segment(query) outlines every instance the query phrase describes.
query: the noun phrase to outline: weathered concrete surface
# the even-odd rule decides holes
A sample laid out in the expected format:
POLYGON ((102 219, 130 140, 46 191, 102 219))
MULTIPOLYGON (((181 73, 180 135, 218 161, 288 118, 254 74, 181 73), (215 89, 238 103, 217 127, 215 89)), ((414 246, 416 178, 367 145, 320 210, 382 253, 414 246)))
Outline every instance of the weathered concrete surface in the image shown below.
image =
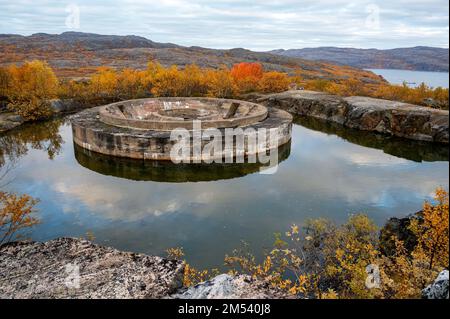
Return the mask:
MULTIPOLYGON (((171 153, 171 148, 178 142, 171 139, 171 131, 159 131, 122 127, 106 124, 100 120, 99 113, 102 107, 96 107, 83 111, 71 116, 72 129, 74 142, 81 147, 88 150, 103 154, 136 159, 167 160, 172 160, 171 153)), ((248 140, 250 135, 256 136, 253 132, 263 129, 267 129, 267 132, 276 131, 277 145, 281 146, 289 142, 291 138, 292 128, 292 116, 287 112, 274 108, 269 108, 267 117, 262 121, 243 127, 242 137, 248 140), (244 132, 247 128, 253 129, 251 132, 244 132)), ((225 128, 220 128, 222 140, 222 151, 218 150, 213 154, 202 153, 200 160, 204 161, 219 158, 223 158, 231 147, 227 148, 225 136, 225 128)), ((249 143, 245 143, 244 147, 238 148, 236 137, 233 142, 233 156, 239 151, 246 156, 254 154, 258 151, 248 146, 249 143)), ((270 137, 267 133, 265 143, 257 143, 261 151, 264 145, 267 150, 271 148, 270 137)), ((211 142, 204 138, 201 147, 202 149, 211 142)), ((191 148, 190 161, 200 158, 195 158, 191 148)), ((152 99, 136 100, 136 103, 143 103, 152 99)), ((192 133, 190 136, 192 143, 193 139, 192 133)))
POLYGON ((0 247, 0 298, 160 298, 175 292, 182 284, 182 277, 185 266, 182 262, 134 253, 122 252, 115 249, 96 245, 86 240, 67 238, 61 238, 43 243, 31 242, 17 242, 0 247), (77 288, 76 273, 72 265, 79 265, 79 288, 77 288))
POLYGON ((158 131, 169 131, 182 128, 189 130, 194 130, 194 121, 201 119, 202 129, 211 128, 231 128, 248 126, 266 120, 268 113, 267 108, 259 104, 236 100, 213 98, 207 98, 166 97, 162 98, 153 98, 139 99, 117 102, 104 106, 99 109, 99 118, 101 122, 114 126, 135 129, 158 131), (226 118, 225 116, 232 105, 239 105, 233 117, 226 118))
POLYGON ((313 117, 340 124, 347 127, 367 131, 372 131, 410 139, 449 144, 449 111, 439 110, 399 102, 363 97, 350 97, 344 98, 329 94, 319 92, 298 90, 294 90, 281 93, 265 95, 250 95, 246 99, 272 107, 276 107, 297 115, 313 117))
POLYGON ((24 123, 24 119, 20 116, 14 113, 10 112, 6 112, 4 113, 0 113, 0 132, 2 132, 10 130, 24 123))
POLYGON ((449 271, 447 270, 443 270, 432 284, 423 289, 422 293, 422 297, 426 299, 449 299, 449 271))
POLYGON ((267 283, 254 279, 247 275, 232 276, 225 274, 221 274, 210 280, 201 283, 187 289, 181 290, 176 294, 170 296, 170 298, 179 299, 278 299, 293 298, 292 296, 282 291, 272 287, 267 283))

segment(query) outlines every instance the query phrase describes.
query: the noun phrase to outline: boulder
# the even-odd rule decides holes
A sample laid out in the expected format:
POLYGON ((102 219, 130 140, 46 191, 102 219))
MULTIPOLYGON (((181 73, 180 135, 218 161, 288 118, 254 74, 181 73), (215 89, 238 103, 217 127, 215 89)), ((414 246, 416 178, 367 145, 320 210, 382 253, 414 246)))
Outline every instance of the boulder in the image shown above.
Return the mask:
POLYGON ((422 298, 427 299, 449 299, 449 271, 447 270, 443 270, 438 276, 433 283, 422 290, 422 298))
POLYGON ((343 99, 350 105, 350 111, 344 124, 348 127, 361 130, 372 131, 417 140, 436 142, 448 143, 448 128, 449 126, 448 111, 434 109, 427 107, 423 107, 405 103, 365 97, 354 96, 343 99))
POLYGON ((296 115, 309 116, 316 118, 332 121, 341 124, 343 124, 346 118, 346 114, 348 113, 348 106, 343 99, 337 96, 320 92, 309 91, 305 90, 296 90, 281 93, 268 95, 257 98, 256 101, 265 105, 282 109, 296 115))
POLYGON ((182 289, 170 297, 176 299, 268 299, 293 298, 293 296, 273 287, 268 283, 253 278, 247 275, 241 275, 233 276, 226 274, 221 274, 210 280, 201 283, 189 288, 182 289))
POLYGON ((3 112, 5 113, 0 113, 0 132, 2 132, 10 130, 24 123, 24 119, 20 116, 14 113, 10 112, 3 112))
POLYGON ((50 100, 50 107, 54 113, 58 114, 59 113, 71 113, 79 110, 83 108, 83 106, 78 102, 72 99, 63 99, 65 100, 59 99, 52 99, 54 100, 50 100))
POLYGON ((0 298, 149 298, 160 298, 173 293, 182 286, 184 264, 180 261, 170 260, 158 257, 126 252, 122 252, 112 248, 100 246, 85 240, 70 238, 60 238, 43 243, 33 242, 17 242, 4 245, 0 247, 0 298))
POLYGON ((396 248, 394 240, 392 238, 393 236, 404 243, 406 250, 410 253, 412 252, 417 244, 417 238, 413 232, 409 228, 413 220, 417 220, 420 224, 423 220, 422 215, 422 211, 407 216, 402 218, 393 217, 389 219, 381 229, 379 237, 380 245, 380 249, 383 254, 387 256, 393 256, 396 252, 396 248))

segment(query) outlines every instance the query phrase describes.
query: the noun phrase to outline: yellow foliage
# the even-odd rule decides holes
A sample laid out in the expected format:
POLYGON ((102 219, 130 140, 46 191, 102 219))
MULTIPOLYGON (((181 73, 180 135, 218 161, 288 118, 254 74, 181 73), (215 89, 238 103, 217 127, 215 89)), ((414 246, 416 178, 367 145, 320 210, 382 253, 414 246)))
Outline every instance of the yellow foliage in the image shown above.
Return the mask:
POLYGON ((112 98, 117 96, 118 82, 118 78, 116 73, 113 69, 106 67, 98 67, 98 72, 91 77, 90 82, 89 89, 91 93, 96 96, 99 96, 103 98, 112 98))
POLYGON ((175 97, 182 96, 183 94, 180 71, 179 71, 177 66, 174 65, 167 69, 161 69, 155 76, 153 80, 153 87, 150 92, 155 96, 160 97, 175 97))
MULTIPOLYGON (((188 287, 195 285, 199 283, 207 280, 219 274, 219 272, 217 269, 207 270, 199 270, 193 267, 184 260, 185 265, 183 277, 183 286, 188 287)), ((184 250, 180 247, 176 247, 174 248, 170 248, 166 250, 167 256, 168 258, 180 260, 184 257, 184 250)))
POLYGON ((12 83, 12 80, 10 72, 5 68, 1 67, 0 68, 0 98, 5 98, 8 96, 10 87, 12 83))
POLYGON ((28 120, 35 120, 47 117, 51 115, 51 111, 49 107, 49 100, 55 98, 58 91, 58 80, 50 67, 46 62, 36 61, 26 62, 21 66, 14 65, 9 67, 8 71, 10 75, 5 94, 10 102, 9 108, 22 116, 28 120))
POLYGON ((207 96, 211 97, 224 98, 231 98, 237 95, 237 87, 230 72, 225 66, 217 70, 207 70, 205 77, 207 80, 207 96))
POLYGON ((120 99, 132 99, 141 98, 145 97, 148 89, 147 79, 145 71, 141 71, 130 69, 124 69, 118 74, 117 79, 117 87, 118 95, 120 99))
POLYGON ((38 201, 27 195, 18 196, 10 193, 0 192, 0 245, 19 238, 24 234, 20 233, 25 229, 33 226, 38 223, 38 219, 33 216, 35 211, 34 208, 38 201))
POLYGON ((265 72, 259 82, 259 90, 265 93, 282 92, 288 89, 291 82, 287 74, 278 72, 265 72))
POLYGON ((431 270, 427 267, 419 260, 412 258, 405 248, 403 243, 394 237, 393 239, 395 243, 396 251, 395 255, 389 257, 381 256, 377 262, 380 266, 381 287, 383 295, 383 298, 407 299, 420 298, 422 289, 436 278, 437 272, 431 270))
POLYGON ((344 81, 340 83, 333 82, 328 85, 325 90, 329 93, 330 93, 342 96, 363 96, 368 94, 368 92, 366 88, 366 85, 360 81, 355 79, 350 79, 344 81))
POLYGON ((435 198, 436 204, 434 205, 426 201, 423 206, 423 221, 415 220, 411 222, 410 228, 418 239, 418 243, 412 254, 417 259, 422 260, 427 263, 429 268, 432 269, 435 267, 444 268, 448 268, 449 264, 449 194, 443 188, 437 188, 435 198))

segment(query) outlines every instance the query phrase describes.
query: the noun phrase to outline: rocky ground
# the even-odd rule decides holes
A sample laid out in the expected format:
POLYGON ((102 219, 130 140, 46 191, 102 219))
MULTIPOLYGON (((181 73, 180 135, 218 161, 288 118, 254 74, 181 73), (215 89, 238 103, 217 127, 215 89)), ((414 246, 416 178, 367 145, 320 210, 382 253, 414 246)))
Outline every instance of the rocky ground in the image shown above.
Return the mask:
POLYGON ((427 299, 449 299, 449 271, 447 270, 443 270, 432 284, 426 287, 422 292, 422 298, 427 299))
POLYGON ((292 90, 281 93, 264 95, 255 94, 246 96, 248 100, 288 111, 292 114, 316 118, 335 123, 351 128, 366 131, 370 131, 416 140, 449 144, 449 112, 445 110, 440 110, 400 102, 356 96, 344 98, 326 93, 302 90, 292 90))
POLYGON ((112 248, 99 246, 85 240, 66 238, 61 238, 43 243, 34 242, 30 243, 24 242, 14 243, 2 246, 0 250, 0 298, 160 298, 175 292, 181 286, 184 267, 182 262, 163 258, 119 251, 112 248))
POLYGON ((0 299, 5 298, 86 298, 101 299, 132 298, 136 299, 147 298, 175 298, 179 299, 218 298, 228 299, 233 298, 288 298, 288 295, 271 287, 267 284, 243 275, 237 276, 221 275, 211 280, 187 289, 182 287, 182 280, 185 266, 183 262, 159 257, 120 251, 112 248, 96 245, 86 240, 70 238, 60 238, 43 243, 33 242, 18 242, 5 245, 0 247, 0 299))
MULTIPOLYGON (((35 242, 16 242, 0 246, 0 299, 21 298, 53 298, 64 299, 69 298, 86 299, 139 299, 148 298, 183 299, 282 299, 294 297, 261 281, 246 275, 231 276, 227 274, 221 274, 212 279, 188 288, 182 286, 185 264, 180 261, 117 250, 113 248, 96 245, 86 240, 71 238, 60 238, 43 243, 35 242)), ((449 285, 448 270, 443 270, 434 282, 423 290, 423 299, 449 299, 449 285)))

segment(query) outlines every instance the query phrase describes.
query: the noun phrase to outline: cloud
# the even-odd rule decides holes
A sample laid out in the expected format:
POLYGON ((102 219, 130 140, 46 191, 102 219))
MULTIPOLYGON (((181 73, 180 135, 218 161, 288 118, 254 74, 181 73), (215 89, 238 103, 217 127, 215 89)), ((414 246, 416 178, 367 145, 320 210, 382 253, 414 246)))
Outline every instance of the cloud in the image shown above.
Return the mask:
POLYGON ((339 137, 308 129, 295 125, 293 129, 292 151, 289 159, 281 163, 276 175, 251 174, 237 179, 189 183, 140 182, 98 174, 76 163, 72 151, 70 126, 62 126, 61 133, 66 142, 63 151, 55 161, 49 161, 44 151, 30 151, 28 155, 21 159, 21 167, 15 172, 19 175, 14 179, 32 188, 29 192, 32 196, 39 197, 45 205, 52 204, 67 213, 76 214, 81 211, 90 211, 95 216, 114 221, 136 222, 150 218, 170 220, 176 215, 182 214, 191 218, 208 220, 227 219, 230 212, 243 214, 242 221, 251 224, 254 217, 263 211, 269 210, 269 218, 290 219, 292 215, 307 216, 311 208, 322 214, 347 214, 360 208, 372 215, 394 212, 399 215, 413 209, 419 209, 422 201, 436 186, 448 184, 448 163, 415 163, 385 153, 381 150, 369 148, 349 143, 339 137), (40 163, 38 170, 34 169, 36 163, 40 163), (336 206, 343 209, 338 212, 336 206))
POLYGON ((388 48, 421 45, 448 47, 448 0, 385 1, 303 0, 252 1, 222 0, 215 1, 197 0, 169 0, 147 1, 140 0, 108 1, 93 0, 89 1, 31 1, 20 0, 10 3, 0 2, 0 33, 18 33, 27 35, 38 32, 57 33, 68 31, 65 21, 68 14, 65 9, 68 4, 76 4, 80 9, 80 31, 108 34, 134 34, 144 36, 158 42, 170 42, 189 46, 194 45, 217 48, 243 47, 256 50, 325 46, 339 46, 388 48))

